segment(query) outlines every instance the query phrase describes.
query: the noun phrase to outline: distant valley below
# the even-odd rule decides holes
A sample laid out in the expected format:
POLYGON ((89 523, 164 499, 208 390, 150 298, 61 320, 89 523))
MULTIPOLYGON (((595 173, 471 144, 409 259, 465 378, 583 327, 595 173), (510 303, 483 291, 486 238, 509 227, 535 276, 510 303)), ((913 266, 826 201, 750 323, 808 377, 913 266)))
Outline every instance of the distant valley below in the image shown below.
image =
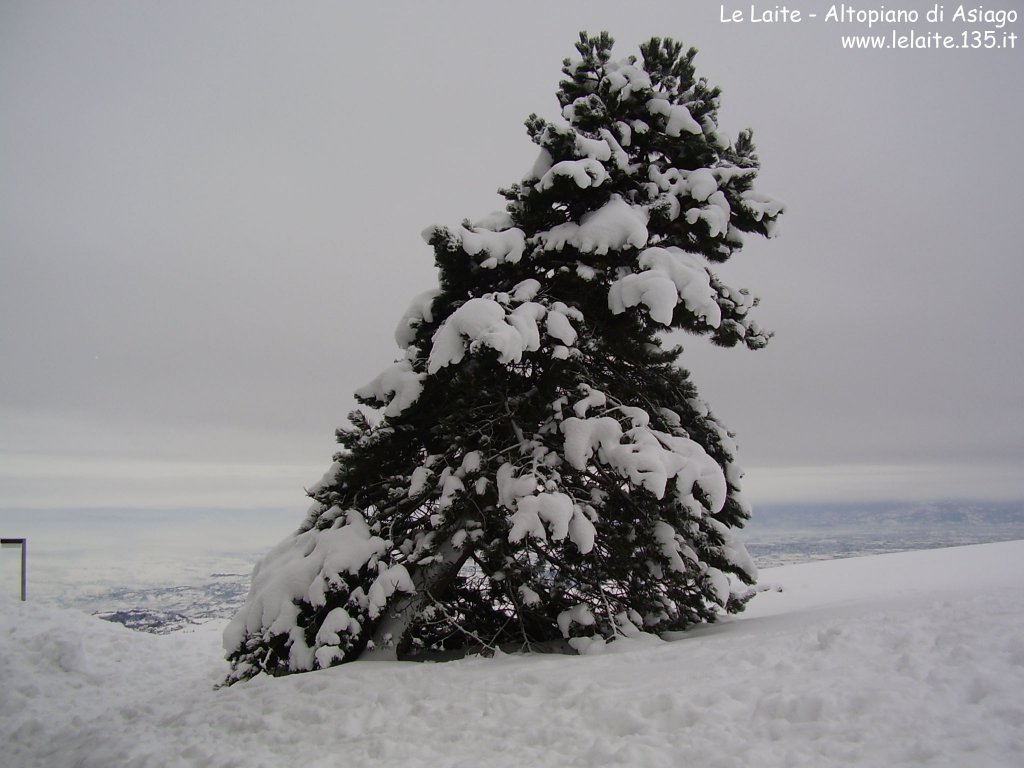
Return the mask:
MULTIPOLYGON (((277 510, 0 510, 0 532, 5 536, 25 536, 29 541, 29 598, 81 610, 141 631, 163 634, 232 615, 245 600, 253 567, 258 558, 298 525, 302 514, 277 510)), ((896 502, 856 504, 760 505, 741 537, 760 568, 810 561, 1024 539, 1024 502, 896 502)), ((13 596, 18 590, 19 568, 17 550, 4 550, 0 562, 0 589, 13 596)))

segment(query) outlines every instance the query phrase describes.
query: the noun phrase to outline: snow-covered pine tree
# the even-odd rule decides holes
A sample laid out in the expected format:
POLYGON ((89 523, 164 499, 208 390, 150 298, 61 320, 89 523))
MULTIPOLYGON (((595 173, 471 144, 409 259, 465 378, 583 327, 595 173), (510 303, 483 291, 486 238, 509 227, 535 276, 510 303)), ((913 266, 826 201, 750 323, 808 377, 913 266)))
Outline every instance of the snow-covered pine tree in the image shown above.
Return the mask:
POLYGON ((756 568, 732 532, 749 518, 731 436, 701 400, 665 334, 674 328, 706 336, 716 345, 761 348, 770 337, 747 316, 756 300, 722 283, 709 268, 738 251, 746 233, 770 236, 783 206, 752 189, 759 165, 748 131, 729 143, 716 128, 719 91, 694 75, 694 51, 668 39, 650 39, 638 59, 612 60, 612 38, 580 34, 578 58, 565 60, 558 96, 564 120, 553 123, 532 115, 525 125, 541 154, 526 179, 504 190, 506 211, 454 228, 431 228, 424 234, 434 251, 440 286, 415 298, 395 333, 402 358, 355 394, 363 407, 337 435, 342 447, 324 478, 308 491, 314 502, 301 528, 267 555, 255 569, 249 599, 224 633, 233 679, 322 668, 364 656, 405 658, 427 649, 522 647, 563 638, 579 652, 597 649, 618 635, 677 630, 742 606, 728 577, 750 584, 756 568))

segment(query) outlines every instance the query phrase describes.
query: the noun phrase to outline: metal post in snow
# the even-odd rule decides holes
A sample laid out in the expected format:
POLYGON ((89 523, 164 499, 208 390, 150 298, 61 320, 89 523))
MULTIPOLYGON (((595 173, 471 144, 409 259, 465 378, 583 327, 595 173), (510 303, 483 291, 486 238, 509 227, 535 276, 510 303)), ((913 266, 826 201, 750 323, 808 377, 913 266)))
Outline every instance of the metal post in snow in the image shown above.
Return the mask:
POLYGON ((21 601, 27 601, 27 538, 2 538, 0 541, 0 546, 5 547, 21 546, 21 601))

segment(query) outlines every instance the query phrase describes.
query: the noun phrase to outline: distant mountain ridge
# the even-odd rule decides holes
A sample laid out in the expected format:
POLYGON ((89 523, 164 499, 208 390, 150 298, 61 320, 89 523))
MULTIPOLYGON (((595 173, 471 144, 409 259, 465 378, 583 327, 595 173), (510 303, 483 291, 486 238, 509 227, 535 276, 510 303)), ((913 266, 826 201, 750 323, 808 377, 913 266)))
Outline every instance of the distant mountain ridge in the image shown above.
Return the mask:
POLYGON ((911 550, 917 550, 1024 539, 1024 501, 996 502, 898 502, 773 505, 759 505, 741 537, 760 568, 815 560, 833 559, 911 550))
POLYGON ((826 528, 833 529, 875 527, 914 527, 932 525, 1024 526, 1024 500, 1002 502, 952 501, 920 502, 884 502, 789 504, 761 504, 756 506, 753 517, 746 527, 749 532, 764 528, 826 528))

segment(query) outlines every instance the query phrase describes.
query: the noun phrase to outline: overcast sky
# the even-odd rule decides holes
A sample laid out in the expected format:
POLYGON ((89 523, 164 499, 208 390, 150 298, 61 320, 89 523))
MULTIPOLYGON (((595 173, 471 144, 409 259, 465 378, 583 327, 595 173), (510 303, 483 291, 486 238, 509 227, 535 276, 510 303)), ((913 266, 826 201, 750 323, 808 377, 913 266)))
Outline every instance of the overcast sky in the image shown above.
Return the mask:
MULTIPOLYGON (((857 24, 722 24, 719 2, 192 2, 51 2, 3 0, 0 4, 0 506, 304 506, 303 491, 330 464, 334 431, 353 404, 351 393, 395 358, 394 327, 411 297, 435 284, 431 250, 419 238, 424 227, 478 217, 503 205, 495 190, 524 176, 537 154, 521 124, 531 111, 554 119, 560 67, 580 29, 612 32, 622 57, 651 35, 670 36, 700 48, 697 70, 723 89, 721 120, 728 135, 753 126, 762 162, 760 188, 789 204, 779 238, 748 245, 722 275, 762 297, 759 320, 778 334, 765 351, 713 350, 700 339, 687 340, 685 360, 706 400, 737 435, 752 501, 1024 497, 1024 357, 1018 296, 1024 283, 1021 50, 843 51, 839 35, 869 32, 857 24)), ((790 6, 822 14, 831 4, 805 0, 790 6)), ((901 0, 886 7, 926 9, 934 4, 901 0)))

